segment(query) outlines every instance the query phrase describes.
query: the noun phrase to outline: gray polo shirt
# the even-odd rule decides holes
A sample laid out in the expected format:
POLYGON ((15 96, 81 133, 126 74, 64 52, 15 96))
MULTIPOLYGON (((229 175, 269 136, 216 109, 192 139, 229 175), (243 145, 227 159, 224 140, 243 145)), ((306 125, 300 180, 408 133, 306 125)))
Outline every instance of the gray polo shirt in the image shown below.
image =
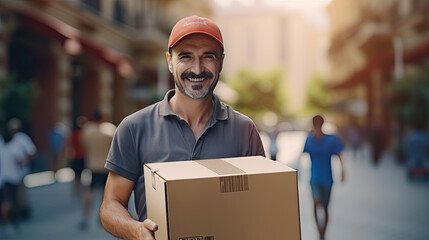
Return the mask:
POLYGON ((171 110, 168 101, 174 94, 174 90, 169 90, 163 100, 127 116, 119 125, 114 136, 105 167, 110 170, 134 182, 135 204, 140 221, 146 219, 145 184, 144 185, 143 167, 145 163, 177 161, 189 160, 223 158, 245 156, 260 155, 265 156, 263 146, 258 132, 252 120, 246 116, 234 110, 229 106, 220 102, 217 96, 213 96, 214 104, 214 110, 200 137, 196 139, 188 123, 181 119, 171 110))

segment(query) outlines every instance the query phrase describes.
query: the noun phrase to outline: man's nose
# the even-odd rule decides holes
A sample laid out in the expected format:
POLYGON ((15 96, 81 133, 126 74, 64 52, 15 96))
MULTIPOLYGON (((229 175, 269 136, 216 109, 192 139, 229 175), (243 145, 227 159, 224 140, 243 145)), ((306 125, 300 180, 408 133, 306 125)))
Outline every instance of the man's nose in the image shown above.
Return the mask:
POLYGON ((192 67, 192 71, 197 75, 201 74, 204 70, 204 67, 201 60, 197 58, 194 62, 192 67))

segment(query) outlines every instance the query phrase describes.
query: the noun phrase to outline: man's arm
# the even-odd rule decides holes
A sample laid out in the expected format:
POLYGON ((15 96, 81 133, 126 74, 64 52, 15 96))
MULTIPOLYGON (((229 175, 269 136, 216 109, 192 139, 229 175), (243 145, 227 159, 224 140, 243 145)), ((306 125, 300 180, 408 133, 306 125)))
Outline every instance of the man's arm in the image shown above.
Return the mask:
POLYGON ((156 231, 157 226, 153 221, 146 219, 143 223, 136 220, 130 215, 127 209, 129 199, 133 189, 134 184, 135 183, 113 172, 110 172, 105 188, 103 199, 100 209, 100 217, 102 224, 106 231, 117 237, 125 239, 145 239, 150 240, 154 239, 153 235, 153 231, 156 231))
POLYGON ((341 169, 341 181, 344 182, 345 178, 345 173, 342 159, 341 154, 341 153, 337 155, 340 163, 341 169))

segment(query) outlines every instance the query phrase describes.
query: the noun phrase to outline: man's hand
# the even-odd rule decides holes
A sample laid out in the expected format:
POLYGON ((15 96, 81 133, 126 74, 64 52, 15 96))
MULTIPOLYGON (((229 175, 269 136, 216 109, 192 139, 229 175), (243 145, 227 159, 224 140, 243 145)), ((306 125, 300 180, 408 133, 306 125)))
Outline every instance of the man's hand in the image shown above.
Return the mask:
POLYGON ((135 183, 113 172, 110 172, 106 184, 102 202, 99 213, 102 224, 106 231, 117 237, 122 239, 139 240, 155 240, 154 233, 158 228, 157 224, 148 218, 143 222, 138 221, 131 216, 127 208, 129 199, 135 183))
POLYGON ((146 219, 142 224, 142 229, 141 227, 139 231, 139 235, 138 239, 141 240, 155 240, 154 236, 154 232, 158 229, 158 225, 156 223, 149 219, 146 219))
POLYGON ((345 178, 345 172, 343 163, 342 159, 341 154, 338 154, 338 158, 340 163, 341 169, 341 182, 344 182, 345 178))

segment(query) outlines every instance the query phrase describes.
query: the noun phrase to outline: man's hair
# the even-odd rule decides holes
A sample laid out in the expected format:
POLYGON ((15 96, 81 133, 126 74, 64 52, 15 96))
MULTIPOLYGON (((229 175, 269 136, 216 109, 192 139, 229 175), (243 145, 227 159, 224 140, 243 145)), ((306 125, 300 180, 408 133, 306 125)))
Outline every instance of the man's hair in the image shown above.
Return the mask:
POLYGON ((94 121, 98 121, 102 120, 103 116, 101 110, 97 108, 93 110, 92 116, 94 121))
POLYGON ((312 120, 313 122, 313 126, 322 126, 324 122, 324 118, 320 115, 315 115, 312 120))

